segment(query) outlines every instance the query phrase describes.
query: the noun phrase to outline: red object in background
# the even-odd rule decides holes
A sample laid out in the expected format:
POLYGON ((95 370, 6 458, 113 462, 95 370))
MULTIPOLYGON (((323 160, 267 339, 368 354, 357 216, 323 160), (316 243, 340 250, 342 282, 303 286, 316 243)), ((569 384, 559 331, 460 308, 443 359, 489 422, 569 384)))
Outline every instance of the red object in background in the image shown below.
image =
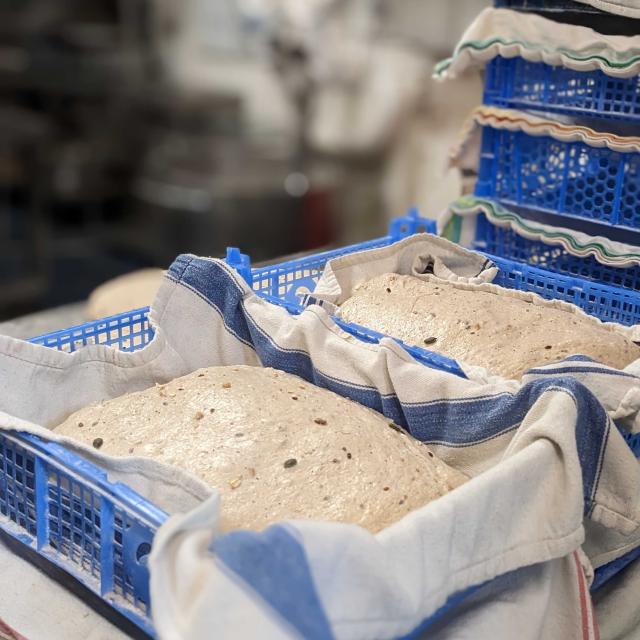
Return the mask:
POLYGON ((323 246, 328 245, 334 242, 336 238, 335 222, 331 205, 331 192, 320 190, 316 191, 312 189, 303 197, 302 216, 303 214, 302 227, 302 238, 303 250, 308 250, 323 246))
POLYGON ((0 620, 0 640, 28 640, 26 637, 19 633, 14 630, 1 619, 0 620))

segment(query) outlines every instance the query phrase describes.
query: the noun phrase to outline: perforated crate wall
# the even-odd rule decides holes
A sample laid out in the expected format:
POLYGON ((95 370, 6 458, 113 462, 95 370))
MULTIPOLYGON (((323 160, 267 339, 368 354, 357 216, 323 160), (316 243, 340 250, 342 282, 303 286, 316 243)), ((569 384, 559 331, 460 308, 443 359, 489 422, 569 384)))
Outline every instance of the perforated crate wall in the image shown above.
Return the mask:
POLYGON ((640 153, 622 153, 605 148, 595 148, 580 142, 562 142, 547 136, 531 136, 521 131, 515 132, 483 127, 479 177, 475 189, 476 195, 497 199, 507 204, 526 207, 564 216, 584 218, 605 224, 640 229, 640 153))
POLYGON ((148 318, 148 308, 141 308, 112 316, 48 334, 32 338, 30 342, 57 349, 61 351, 72 352, 87 345, 100 344, 111 346, 123 351, 134 351, 141 348, 150 342, 154 334, 148 318))
POLYGON ((500 257, 488 255, 501 268, 493 283, 508 288, 537 293, 544 298, 561 300, 575 304, 587 313, 605 321, 615 322, 630 326, 640 323, 640 293, 558 274, 542 269, 504 259, 500 257))
POLYGON ((520 57, 508 58, 496 57, 487 64, 485 73, 484 104, 508 108, 581 116, 588 118, 599 117, 626 120, 637 125, 640 121, 640 76, 628 78, 613 78, 598 70, 581 72, 559 66, 552 66, 539 62, 530 62, 520 57))
POLYGON ((601 264, 592 256, 582 258, 572 255, 559 246, 523 238, 510 229, 491 224, 484 215, 479 215, 477 223, 477 229, 474 248, 481 251, 546 269, 550 271, 581 278, 620 288, 640 291, 640 266, 621 268, 601 264))
POLYGON ((19 432, 1 432, 0 437, 0 525, 4 531, 36 551, 54 565, 63 569, 143 630, 152 635, 153 631, 150 619, 149 576, 146 562, 155 532, 166 518, 165 514, 126 486, 109 481, 105 472, 56 443, 44 441, 32 435, 19 432))

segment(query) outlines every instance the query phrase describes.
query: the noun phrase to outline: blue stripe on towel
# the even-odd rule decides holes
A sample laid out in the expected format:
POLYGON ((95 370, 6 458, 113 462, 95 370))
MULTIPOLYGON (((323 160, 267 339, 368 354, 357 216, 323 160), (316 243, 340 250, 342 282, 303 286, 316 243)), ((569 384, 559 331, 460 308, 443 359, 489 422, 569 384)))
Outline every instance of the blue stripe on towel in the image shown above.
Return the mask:
POLYGON ((310 640, 330 640, 334 637, 316 590, 304 549, 290 532, 283 526, 274 525, 259 533, 247 531, 235 531, 214 539, 208 548, 216 558, 248 585, 304 638, 310 640))
POLYGON ((595 366, 591 367, 563 366, 559 366, 563 363, 559 363, 555 367, 551 366, 548 368, 540 369, 536 368, 528 370, 524 375, 557 375, 565 373, 576 373, 599 374, 637 379, 637 376, 615 369, 595 366))
POLYGON ((168 269, 167 276, 171 279, 190 289, 219 312, 227 329, 244 344, 251 345, 252 341, 244 315, 239 309, 245 293, 223 263, 186 254, 178 256, 168 269))

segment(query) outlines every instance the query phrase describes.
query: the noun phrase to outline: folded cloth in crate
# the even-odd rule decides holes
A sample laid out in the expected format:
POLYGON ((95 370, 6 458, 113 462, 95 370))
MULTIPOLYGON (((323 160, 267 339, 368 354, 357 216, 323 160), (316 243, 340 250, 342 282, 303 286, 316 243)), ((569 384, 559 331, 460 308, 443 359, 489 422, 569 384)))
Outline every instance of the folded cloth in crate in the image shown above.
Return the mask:
POLYGON ((520 236, 554 246, 560 246, 569 253, 581 258, 593 256, 599 263, 619 268, 625 268, 640 265, 640 247, 612 240, 603 236, 591 236, 583 232, 567 228, 549 225, 525 218, 496 201, 471 195, 459 198, 450 204, 446 212, 438 219, 438 231, 444 234, 455 215, 463 219, 457 227, 456 235, 450 236, 447 231, 447 238, 455 242, 461 241, 462 236, 475 237, 475 221, 478 214, 484 214, 492 224, 510 229, 520 236))
MULTIPOLYGON (((160 638, 205 638, 214 627, 220 637, 290 637, 393 638, 433 625, 433 638, 459 637, 461 626, 473 631, 474 637, 513 637, 513 621, 526 616, 530 637, 596 637, 587 590, 592 568, 637 548, 640 542, 640 467, 588 386, 572 378, 539 374, 523 385, 497 380, 483 384, 421 366, 389 338, 370 346, 344 334, 321 307, 311 306, 297 318, 257 297, 237 274, 221 261, 182 256, 171 267, 151 313, 156 335, 148 346, 132 354, 93 344, 70 354, 0 336, 0 372, 4 381, 0 421, 3 429, 34 430, 45 438, 56 436, 10 416, 44 426, 54 425, 82 405, 169 380, 204 366, 238 364, 263 365, 284 369, 385 413, 420 439, 431 443, 443 458, 474 476, 470 482, 374 536, 352 525, 295 521, 279 524, 260 533, 234 532, 219 536, 216 526, 219 505, 216 491, 197 508, 171 518, 157 533, 150 561, 154 621, 160 638), (585 525, 598 533, 585 540, 585 525)), ((104 467, 114 479, 142 477, 134 487, 159 502, 165 484, 170 487, 173 505, 184 480, 187 509, 202 488, 195 479, 176 476, 176 470, 142 459, 116 460, 76 445, 74 449, 104 467)))
MULTIPOLYGON (((378 276, 389 273, 412 276, 424 280, 443 280, 458 288, 493 292, 505 296, 521 299, 534 304, 562 310, 586 317, 585 313, 576 306, 560 300, 546 300, 534 293, 499 287, 490 283, 499 271, 491 261, 475 251, 464 250, 470 264, 478 264, 478 260, 482 261, 483 269, 477 276, 461 275, 472 273, 472 269, 452 271, 461 263, 439 274, 422 266, 430 264, 436 240, 443 260, 449 246, 452 254, 462 257, 461 248, 447 239, 427 234, 417 234, 384 247, 351 253, 329 260, 313 292, 306 297, 307 303, 314 303, 333 310, 351 297, 357 287, 378 276)), ((589 315, 594 322, 600 323, 609 330, 620 333, 631 340, 640 341, 640 327, 624 327, 615 323, 604 323, 589 315)), ((479 376, 484 379, 484 373, 478 367, 467 367, 464 371, 473 377, 479 376)))
POLYGON ((524 13, 503 9, 486 8, 466 30, 450 58, 443 60, 435 67, 434 77, 443 79, 454 78, 464 72, 468 67, 481 66, 498 55, 507 58, 518 56, 532 62, 543 62, 550 65, 558 65, 578 71, 600 70, 611 77, 628 78, 640 73, 640 37, 603 35, 587 27, 560 23, 531 13, 524 13))
MULTIPOLYGON (((445 281, 478 284, 492 281, 497 273, 497 268, 490 260, 478 253, 464 248, 442 237, 428 234, 421 234, 408 237, 402 241, 402 250, 398 250, 396 244, 384 248, 371 255, 375 255, 375 274, 398 273, 420 277, 427 273, 445 281)), ((305 297, 305 304, 314 303, 334 311, 330 304, 341 304, 347 298, 342 294, 352 291, 355 286, 364 282, 372 277, 371 261, 362 258, 363 255, 369 256, 369 252, 359 252, 328 261, 320 281, 312 293, 305 297)))
POLYGON ((478 172, 480 160, 481 136, 483 126, 511 131, 521 131, 531 136, 548 136, 562 142, 581 142, 595 148, 605 148, 624 153, 640 153, 640 136, 623 136, 608 132, 598 131, 586 126, 563 123, 517 110, 482 105, 473 110, 462 127, 456 144, 450 149, 449 164, 471 172, 478 172))

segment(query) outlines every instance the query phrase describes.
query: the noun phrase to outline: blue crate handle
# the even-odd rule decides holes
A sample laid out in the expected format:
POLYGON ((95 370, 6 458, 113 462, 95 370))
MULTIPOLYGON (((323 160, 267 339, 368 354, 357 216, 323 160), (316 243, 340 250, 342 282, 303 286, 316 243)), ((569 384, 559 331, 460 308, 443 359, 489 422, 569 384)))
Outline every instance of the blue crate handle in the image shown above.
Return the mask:
POLYGON ((252 278, 251 265, 249 255, 241 253, 240 249, 235 247, 227 247, 225 261, 231 266, 244 278, 247 283, 251 286, 253 282, 252 278))
POLYGON ((435 220, 421 217, 418 209, 414 207, 409 210, 407 215, 393 219, 389 225, 389 235, 396 241, 413 234, 422 232, 426 233, 437 234, 437 223, 435 220))

